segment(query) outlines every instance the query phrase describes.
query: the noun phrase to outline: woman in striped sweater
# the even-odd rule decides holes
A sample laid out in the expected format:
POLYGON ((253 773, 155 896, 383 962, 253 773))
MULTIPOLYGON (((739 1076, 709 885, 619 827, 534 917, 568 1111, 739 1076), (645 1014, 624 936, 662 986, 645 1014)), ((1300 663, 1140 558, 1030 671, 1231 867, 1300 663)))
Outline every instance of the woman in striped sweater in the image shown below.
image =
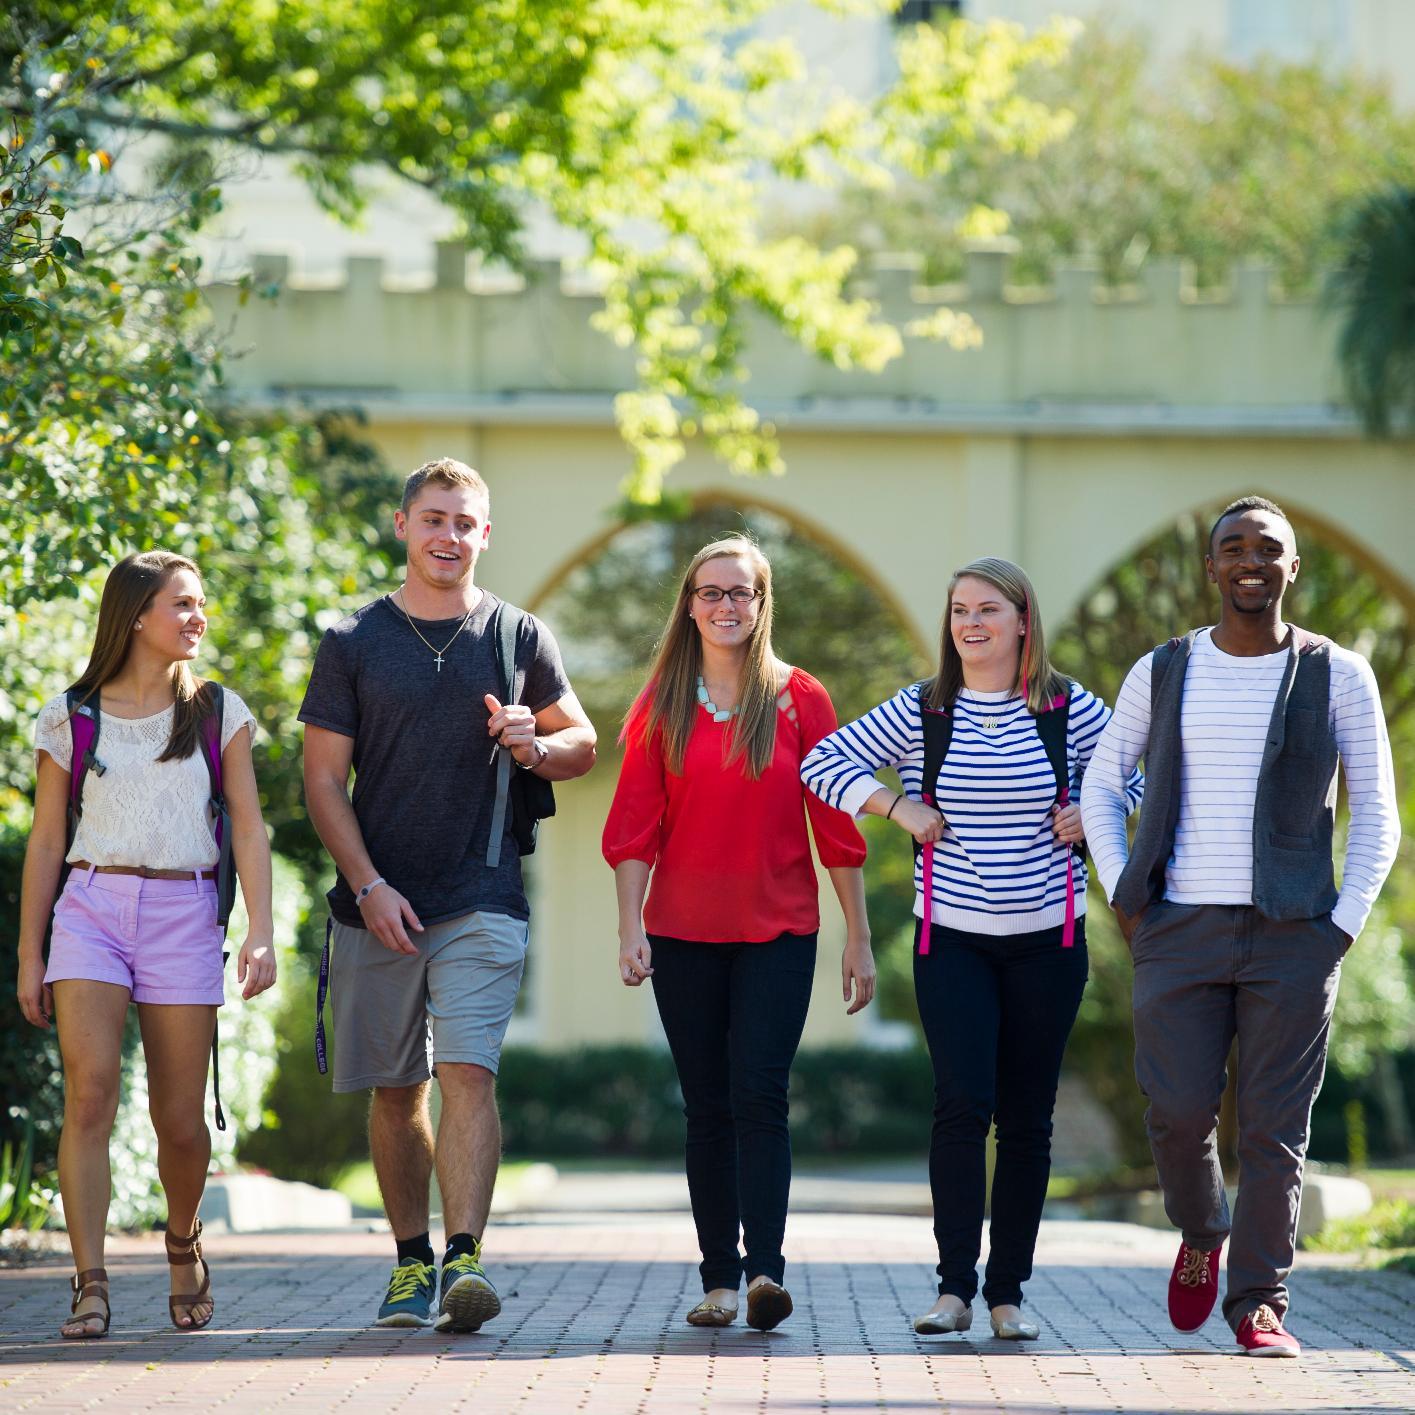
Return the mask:
MULTIPOLYGON (((985 1140, 995 1120, 997 1135, 989 1256, 983 1290, 997 1337, 1035 1340, 1039 1330, 1021 1311, 1049 1176, 1052 1117, 1062 1056, 1086 984, 1085 867, 1072 851, 1083 839, 1076 790, 1110 712, 1095 696, 1051 669, 1031 582, 1017 565, 989 557, 966 565, 950 580, 938 671, 822 740, 802 762, 802 778, 815 795, 846 812, 885 816, 917 841, 915 985, 919 1009, 934 1068, 936 1097, 930 1157, 939 1278, 937 1302, 914 1325, 923 1334, 969 1329, 985 1203, 985 1140), (951 736, 935 781, 924 782, 925 712, 951 736), (874 774, 886 767, 897 768, 905 796, 879 784, 874 774)), ((1137 772, 1129 783, 1131 808, 1138 803, 1142 783, 1137 772)))

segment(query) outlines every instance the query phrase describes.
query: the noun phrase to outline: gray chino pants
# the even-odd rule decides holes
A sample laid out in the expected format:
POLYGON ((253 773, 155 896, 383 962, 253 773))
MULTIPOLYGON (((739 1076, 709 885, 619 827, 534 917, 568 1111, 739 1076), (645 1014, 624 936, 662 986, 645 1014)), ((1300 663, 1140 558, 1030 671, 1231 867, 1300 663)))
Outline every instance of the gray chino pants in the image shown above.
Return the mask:
POLYGON ((1292 922, 1268 921, 1251 906, 1184 905, 1161 901, 1147 908, 1133 935, 1135 1070, 1140 1088, 1150 1103, 1145 1120, 1168 1216, 1190 1246, 1210 1252, 1231 1236, 1224 1316, 1235 1330, 1244 1316, 1266 1303, 1282 1318, 1289 1304, 1285 1281, 1292 1267, 1311 1110, 1323 1078, 1329 1031, 1346 939, 1328 917, 1292 922), (1239 1191, 1231 1220, 1217 1150, 1217 1120, 1226 1080, 1225 1061, 1236 1035, 1239 1191))

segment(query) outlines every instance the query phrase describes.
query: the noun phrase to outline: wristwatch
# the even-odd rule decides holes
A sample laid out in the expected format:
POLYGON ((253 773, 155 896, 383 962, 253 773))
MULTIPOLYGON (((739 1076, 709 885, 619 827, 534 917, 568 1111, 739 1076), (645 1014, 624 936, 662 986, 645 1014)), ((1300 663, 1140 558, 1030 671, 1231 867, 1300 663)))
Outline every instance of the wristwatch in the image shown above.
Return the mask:
POLYGON ((536 759, 530 764, 524 763, 512 756, 512 760, 523 770, 531 771, 543 763, 549 756, 548 747, 537 737, 533 742, 536 752, 536 759))

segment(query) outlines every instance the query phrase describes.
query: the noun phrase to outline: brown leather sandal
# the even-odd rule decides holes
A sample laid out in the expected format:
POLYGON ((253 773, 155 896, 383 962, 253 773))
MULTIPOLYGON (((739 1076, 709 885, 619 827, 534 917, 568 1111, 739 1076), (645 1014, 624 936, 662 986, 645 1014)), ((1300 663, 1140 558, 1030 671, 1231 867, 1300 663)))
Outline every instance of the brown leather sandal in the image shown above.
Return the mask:
POLYGON ((95 1268, 78 1273, 70 1279, 73 1294, 71 1304, 71 1320, 61 1326, 60 1336, 65 1339, 78 1340, 103 1338, 108 1334, 111 1321, 111 1310, 107 1290, 108 1276, 105 1268, 95 1268), (77 1309, 80 1303, 91 1298, 96 1298, 103 1303, 103 1311, 78 1314, 77 1309), (97 1321, 102 1323, 101 1329, 72 1332, 64 1330, 64 1326, 97 1321))
POLYGON ((173 1325, 180 1331, 200 1330, 209 1324, 214 1314, 214 1300, 210 1294, 210 1269, 202 1254, 200 1243, 202 1225, 199 1218, 190 1236, 179 1236, 166 1229, 164 1236, 167 1260, 170 1266, 194 1265, 200 1261, 203 1271, 203 1280, 197 1292, 192 1294, 170 1294, 168 1299, 170 1317, 173 1325), (192 1315, 192 1309, 200 1305, 210 1305, 213 1309, 203 1318, 197 1321, 192 1315), (185 1325, 178 1321, 179 1306, 190 1320, 185 1325))

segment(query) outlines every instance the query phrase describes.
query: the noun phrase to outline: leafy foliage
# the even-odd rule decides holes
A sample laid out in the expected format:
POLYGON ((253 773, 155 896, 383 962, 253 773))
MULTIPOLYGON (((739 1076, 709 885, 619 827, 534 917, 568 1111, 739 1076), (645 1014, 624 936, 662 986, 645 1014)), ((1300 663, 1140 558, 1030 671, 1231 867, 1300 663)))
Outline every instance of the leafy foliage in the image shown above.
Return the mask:
MULTIPOLYGON (((10 76, 4 97, 25 149, 41 153, 48 133, 77 161, 106 134, 161 138, 181 172, 202 172, 232 150, 287 155, 326 208, 347 219, 358 215, 373 168, 430 189, 458 215, 470 245, 490 260, 517 261, 526 219, 543 212, 580 238, 585 263, 605 287, 601 329, 638 352, 639 388, 620 397, 619 422, 637 457, 630 498, 655 502, 664 473, 683 455, 683 437, 698 434, 737 471, 780 470, 777 442, 739 395, 750 316, 763 315, 811 351, 843 367, 878 368, 902 350, 901 334, 845 286, 856 256, 847 244, 826 251, 797 236, 764 236, 756 219, 764 190, 785 183, 835 184, 844 173, 875 187, 890 181, 888 162, 935 172, 970 142, 1031 153, 1059 129, 1059 120, 1015 89, 1021 71, 1059 58, 1070 30, 1061 25, 1029 38, 1017 26, 957 27, 945 39, 915 26, 899 39, 900 83, 869 105, 815 87, 790 40, 745 37, 771 0, 489 0, 471 7, 458 0, 290 0, 279 5, 230 0, 127 0, 110 15, 73 0, 19 4, 0 36, 10 76)), ((174 406, 150 409, 154 441, 132 438, 139 467, 168 469, 209 449, 176 432, 188 410, 179 405, 203 373, 201 357, 156 387, 174 406)), ((833 7, 880 12, 884 0, 833 0, 833 7)), ((971 338, 944 319, 932 333, 971 338)))
POLYGON ((133 48, 111 41, 94 26, 64 23, 46 7, 20 5, 0 17, 4 107, 10 115, 9 140, 0 156, 0 532, 10 552, 0 564, 0 625, 6 625, 22 599, 74 595, 85 572, 136 544, 186 535, 193 488, 229 472, 228 445, 208 406, 219 365, 210 330, 199 312, 190 236, 219 204, 215 188, 174 165, 168 188, 123 185, 89 115, 98 96, 134 58, 133 48), (83 241, 68 232, 79 224, 83 241))
POLYGON ((1415 427, 1415 185, 1379 192, 1354 207, 1343 229, 1342 259, 1330 275, 1325 292, 1328 303, 1339 309, 1344 321, 1337 349, 1349 398, 1371 435, 1388 436, 1398 421, 1415 427))
POLYGON ((1094 258, 1108 283, 1127 282, 1148 254, 1192 259, 1200 285, 1221 284, 1233 262, 1253 257, 1275 264, 1285 288, 1306 291, 1340 256, 1343 244, 1333 218, 1349 204, 1385 184, 1415 182, 1415 116, 1397 109, 1386 90, 1370 80, 1315 64, 1238 66, 1199 51, 1180 63, 1160 64, 1141 35, 1101 21, 1089 27, 1056 67, 1031 67, 1020 76, 1017 96, 1053 112, 1062 104, 1075 120, 1037 163, 1026 152, 970 142, 951 164, 924 180, 902 183, 893 198, 862 186, 848 193, 839 210, 809 229, 823 243, 845 235, 861 247, 924 253, 927 276, 939 282, 959 276, 964 239, 1008 232, 1020 243, 1012 277, 1022 284, 1045 283, 1058 259, 1094 258))

